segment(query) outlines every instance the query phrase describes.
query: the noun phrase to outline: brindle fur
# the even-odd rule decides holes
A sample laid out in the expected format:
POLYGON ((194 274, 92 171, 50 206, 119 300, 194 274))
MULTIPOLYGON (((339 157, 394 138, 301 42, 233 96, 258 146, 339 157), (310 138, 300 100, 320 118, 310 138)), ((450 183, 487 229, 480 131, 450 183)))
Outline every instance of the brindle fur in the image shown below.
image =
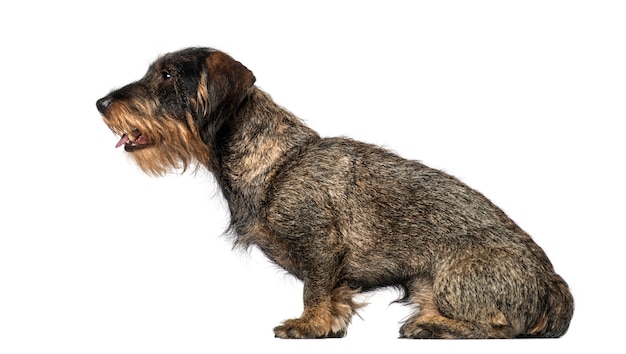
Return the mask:
POLYGON ((564 280, 556 274, 544 251, 502 211, 481 194, 448 174, 402 158, 382 148, 344 138, 322 138, 291 113, 276 104, 270 96, 254 85, 255 77, 246 67, 222 52, 207 48, 191 48, 161 56, 142 79, 113 92, 98 101, 97 106, 108 126, 117 134, 127 136, 126 150, 146 173, 158 175, 199 164, 213 173, 229 206, 231 217, 230 231, 237 247, 257 246, 275 263, 304 282, 304 310, 301 317, 285 321, 274 329, 275 336, 282 338, 344 337, 351 318, 361 305, 353 300, 357 293, 395 285, 403 290, 405 302, 416 305, 416 311, 401 327, 399 336, 409 338, 480 338, 559 337, 567 331, 573 312, 573 299, 564 280))

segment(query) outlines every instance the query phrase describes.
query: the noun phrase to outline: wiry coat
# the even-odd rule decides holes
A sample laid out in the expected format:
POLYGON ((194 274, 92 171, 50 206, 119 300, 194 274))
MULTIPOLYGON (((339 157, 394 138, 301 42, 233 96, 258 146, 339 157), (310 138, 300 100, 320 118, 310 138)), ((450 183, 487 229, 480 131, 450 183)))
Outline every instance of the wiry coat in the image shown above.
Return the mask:
POLYGON ((404 290, 404 301, 418 305, 418 309, 399 330, 402 337, 419 338, 472 338, 557 337, 566 333, 573 311, 573 300, 566 284, 555 272, 543 250, 502 211, 481 194, 449 175, 414 161, 409 161, 381 148, 345 138, 322 138, 291 113, 274 103, 270 96, 254 85, 255 78, 248 69, 222 52, 204 48, 193 48, 163 56, 151 68, 143 79, 112 93, 98 101, 98 107, 110 127, 119 134, 132 135, 143 147, 129 151, 146 172, 157 174, 195 162, 202 164, 214 174, 228 203, 231 215, 230 231, 237 246, 257 246, 274 262, 304 282, 304 312, 300 318, 288 320, 274 329, 275 335, 284 338, 303 338, 343 336, 352 316, 360 305, 352 299, 358 292, 394 285, 404 290), (172 157, 153 159, 152 154, 168 155, 170 139, 178 146, 181 140, 189 145, 184 152, 172 157), (127 107, 159 106, 148 113, 127 107), (180 131, 189 131, 182 139, 180 131))

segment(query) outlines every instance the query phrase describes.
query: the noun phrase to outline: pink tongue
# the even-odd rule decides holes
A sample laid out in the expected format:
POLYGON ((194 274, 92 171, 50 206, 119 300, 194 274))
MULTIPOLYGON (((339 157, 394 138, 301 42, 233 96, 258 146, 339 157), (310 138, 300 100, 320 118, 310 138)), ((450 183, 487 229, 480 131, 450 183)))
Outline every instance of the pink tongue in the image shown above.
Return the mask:
POLYGON ((115 148, 119 148, 121 146, 125 144, 129 141, 129 136, 128 138, 127 134, 123 134, 123 135, 116 145, 115 148))

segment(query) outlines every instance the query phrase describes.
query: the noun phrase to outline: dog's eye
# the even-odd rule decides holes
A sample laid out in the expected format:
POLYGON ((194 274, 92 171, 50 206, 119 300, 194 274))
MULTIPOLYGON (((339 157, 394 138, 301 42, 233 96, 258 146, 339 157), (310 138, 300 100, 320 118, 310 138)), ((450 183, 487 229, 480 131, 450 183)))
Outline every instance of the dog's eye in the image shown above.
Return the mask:
POLYGON ((163 81, 167 81, 168 80, 172 78, 170 77, 172 77, 170 73, 166 71, 161 71, 161 78, 163 81))

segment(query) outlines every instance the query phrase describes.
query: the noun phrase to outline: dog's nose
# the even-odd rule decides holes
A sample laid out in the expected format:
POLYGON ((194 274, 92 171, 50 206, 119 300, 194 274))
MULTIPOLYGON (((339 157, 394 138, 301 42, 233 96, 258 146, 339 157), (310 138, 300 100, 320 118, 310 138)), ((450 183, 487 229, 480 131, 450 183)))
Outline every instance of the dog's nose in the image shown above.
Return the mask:
POLYGON ((109 95, 98 100, 96 103, 97 108, 100 113, 104 115, 105 114, 107 109, 110 105, 112 101, 112 99, 109 95))

